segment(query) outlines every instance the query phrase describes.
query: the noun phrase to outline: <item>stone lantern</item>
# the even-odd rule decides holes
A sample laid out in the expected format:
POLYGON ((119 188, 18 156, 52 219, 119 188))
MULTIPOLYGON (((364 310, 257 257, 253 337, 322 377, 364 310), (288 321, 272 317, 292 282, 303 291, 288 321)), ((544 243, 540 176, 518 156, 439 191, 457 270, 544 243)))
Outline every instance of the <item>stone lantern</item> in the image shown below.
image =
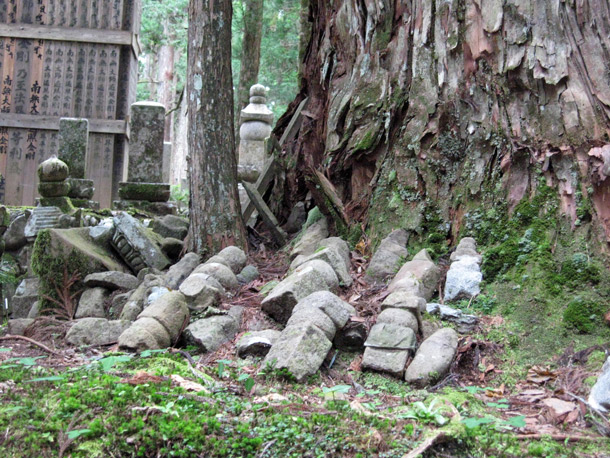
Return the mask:
POLYGON ((251 182, 255 182, 262 170, 267 159, 265 145, 265 141, 270 135, 272 130, 273 114, 266 104, 266 88, 260 84, 255 84, 250 89, 250 103, 241 111, 240 122, 240 126, 239 163, 238 172, 240 180, 251 182))

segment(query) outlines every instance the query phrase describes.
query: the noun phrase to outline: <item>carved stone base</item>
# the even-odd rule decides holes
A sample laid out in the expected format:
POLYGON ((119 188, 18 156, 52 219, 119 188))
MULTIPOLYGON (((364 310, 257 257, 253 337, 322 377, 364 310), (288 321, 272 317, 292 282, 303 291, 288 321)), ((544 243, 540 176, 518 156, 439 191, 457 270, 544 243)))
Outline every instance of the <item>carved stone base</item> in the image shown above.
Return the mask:
POLYGON ((72 203, 75 207, 95 210, 99 210, 100 206, 99 202, 85 199, 71 198, 72 203))
POLYGON ((173 202, 152 202, 141 200, 121 200, 113 202, 113 208, 117 210, 126 210, 133 209, 142 210, 152 214, 163 216, 169 214, 176 215, 178 207, 173 202))
POLYGON ((119 182, 119 197, 124 200, 132 200, 154 202, 168 202, 170 195, 170 185, 167 183, 154 183, 132 182, 119 182))

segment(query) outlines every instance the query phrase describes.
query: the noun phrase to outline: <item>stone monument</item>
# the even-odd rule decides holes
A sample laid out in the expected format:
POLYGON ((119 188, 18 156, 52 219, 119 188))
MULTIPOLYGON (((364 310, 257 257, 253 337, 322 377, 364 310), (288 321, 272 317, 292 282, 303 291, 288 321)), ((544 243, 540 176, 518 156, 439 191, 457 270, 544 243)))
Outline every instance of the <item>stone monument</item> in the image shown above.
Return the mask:
POLYGON ((163 163, 165 115, 165 109, 162 104, 153 102, 136 102, 131 107, 130 134, 128 164, 127 181, 119 183, 119 196, 122 200, 114 202, 114 207, 122 210, 132 207, 160 214, 175 213, 176 207, 168 202, 170 195, 170 185, 164 181, 163 170, 163 163))
POLYGON ((98 209, 100 203, 91 200, 95 191, 93 180, 89 180, 85 179, 87 160, 87 156, 89 124, 87 119, 79 118, 61 118, 59 123, 58 144, 58 158, 64 162, 68 167, 70 175, 67 180, 70 186, 68 194, 73 204, 79 207, 98 209))
POLYGON ((272 130, 273 114, 266 105, 266 88, 260 84, 255 84, 250 89, 250 103, 241 111, 240 122, 240 133, 238 172, 239 180, 250 182, 255 182, 262 170, 267 159, 265 144, 265 140, 270 136, 272 130))
POLYGON ((40 230, 59 227, 61 218, 75 211, 70 199, 67 197, 69 192, 70 186, 67 180, 69 174, 69 170, 67 164, 60 160, 55 155, 40 164, 37 170, 39 179, 38 190, 41 196, 39 206, 33 209, 32 213, 25 227, 24 232, 25 236, 28 241, 33 241, 40 230))

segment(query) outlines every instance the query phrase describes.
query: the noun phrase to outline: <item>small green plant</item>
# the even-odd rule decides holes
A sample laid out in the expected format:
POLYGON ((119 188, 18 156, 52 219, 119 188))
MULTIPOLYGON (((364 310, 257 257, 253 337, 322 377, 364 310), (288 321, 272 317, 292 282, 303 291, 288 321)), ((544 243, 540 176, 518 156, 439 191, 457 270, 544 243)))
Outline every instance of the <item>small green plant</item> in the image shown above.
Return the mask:
POLYGON ((170 188, 170 200, 178 203, 180 209, 188 207, 189 201, 189 193, 188 189, 184 189, 179 185, 172 185, 170 188))
POLYGON ((335 395, 339 393, 343 394, 347 394, 351 388, 351 386, 349 385, 334 385, 336 386, 328 387, 322 387, 322 392, 325 396, 328 395, 334 400, 335 400, 335 395))
POLYGON ((424 402, 420 401, 415 402, 407 412, 399 415, 399 417, 407 419, 413 419, 425 424, 432 423, 436 424, 438 426, 443 426, 448 422, 448 418, 441 414, 441 407, 436 407, 440 399, 433 399, 427 407, 424 402))

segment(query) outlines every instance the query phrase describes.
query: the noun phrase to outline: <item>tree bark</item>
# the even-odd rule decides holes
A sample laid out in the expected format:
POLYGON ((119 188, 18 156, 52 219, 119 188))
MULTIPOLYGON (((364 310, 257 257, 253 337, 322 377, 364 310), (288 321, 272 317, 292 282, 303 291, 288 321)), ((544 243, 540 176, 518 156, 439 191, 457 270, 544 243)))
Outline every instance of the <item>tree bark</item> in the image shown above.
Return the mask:
POLYGON ((246 249, 246 240, 237 189, 237 170, 234 146, 233 115, 233 94, 231 72, 231 31, 232 5, 230 0, 191 0, 189 4, 188 61, 187 90, 189 113, 189 151, 191 156, 189 165, 190 179, 190 205, 189 250, 208 255, 216 252, 225 246, 236 245, 246 249))
POLYGON ((326 174, 339 193, 353 222, 366 225, 373 236, 384 236, 393 225, 421 232, 432 211, 446 224, 448 239, 456 238, 467 214, 482 206, 507 205, 509 213, 524 197, 533 196, 542 182, 555 187, 559 195, 561 211, 576 226, 581 223, 578 209, 590 201, 593 222, 605 244, 610 238, 610 148, 610 74, 608 70, 610 42, 610 5, 603 0, 422 0, 374 1, 310 0, 308 16, 311 33, 303 57, 301 91, 275 129, 278 139, 301 99, 310 97, 297 140, 284 148, 297 165, 288 171, 286 197, 288 209, 294 197, 302 195, 314 170, 326 174))
POLYGON ((262 36, 263 8, 263 0, 245 0, 243 44, 242 48, 241 65, 238 93, 238 108, 241 109, 248 105, 249 101, 249 91, 250 87, 258 82, 258 78, 260 63, 260 51, 262 36))

